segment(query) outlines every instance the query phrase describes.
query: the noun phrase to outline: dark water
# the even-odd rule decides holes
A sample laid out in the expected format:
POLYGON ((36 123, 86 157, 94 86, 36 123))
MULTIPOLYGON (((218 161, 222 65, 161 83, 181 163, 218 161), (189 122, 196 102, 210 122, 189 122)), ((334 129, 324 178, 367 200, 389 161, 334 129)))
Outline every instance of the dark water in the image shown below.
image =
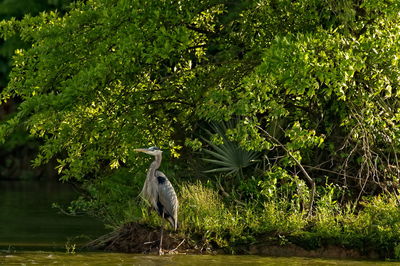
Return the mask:
MULTIPOLYGON (((390 262, 341 260, 298 258, 294 257, 288 258, 280 258, 256 256, 206 255, 168 255, 164 256, 127 254, 99 252, 84 252, 76 251, 72 254, 67 252, 66 246, 85 241, 89 238, 94 238, 106 232, 103 225, 91 217, 71 217, 60 214, 58 210, 51 207, 53 201, 62 204, 66 204, 77 195, 71 187, 55 182, 32 182, 22 181, 10 182, 0 181, 0 265, 47 265, 51 264, 60 265, 199 265, 333 265, 388 265, 390 262), (81 235, 86 236, 82 238, 75 238, 81 235)), ((400 265, 400 263, 390 263, 390 265, 400 265)))
POLYGON ((53 182, 25 181, 0 181, 0 249, 13 250, 36 250, 34 249, 56 250, 65 249, 65 244, 69 242, 74 243, 81 243, 90 239, 102 235, 105 231, 104 227, 102 223, 90 217, 73 217, 61 214, 59 210, 51 207, 54 202, 67 206, 69 201, 76 198, 77 194, 71 186, 54 181, 53 182))

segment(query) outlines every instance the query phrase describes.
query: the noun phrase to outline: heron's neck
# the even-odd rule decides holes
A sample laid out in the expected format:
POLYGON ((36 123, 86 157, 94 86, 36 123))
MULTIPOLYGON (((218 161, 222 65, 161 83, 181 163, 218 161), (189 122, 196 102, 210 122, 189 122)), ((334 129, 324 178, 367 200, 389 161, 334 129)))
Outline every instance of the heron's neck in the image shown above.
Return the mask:
POLYGON ((159 168, 161 163, 162 157, 161 155, 155 155, 155 159, 151 164, 149 170, 149 176, 153 177, 154 175, 155 177, 155 171, 159 168))

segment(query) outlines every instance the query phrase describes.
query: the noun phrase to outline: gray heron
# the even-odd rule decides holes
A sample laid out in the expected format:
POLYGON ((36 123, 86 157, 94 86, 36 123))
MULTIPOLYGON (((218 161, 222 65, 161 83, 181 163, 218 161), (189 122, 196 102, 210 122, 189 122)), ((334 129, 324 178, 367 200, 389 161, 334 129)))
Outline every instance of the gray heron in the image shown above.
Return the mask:
MULTIPOLYGON (((147 175, 141 194, 144 199, 149 202, 152 207, 156 210, 161 217, 169 222, 174 230, 176 230, 178 225, 178 200, 174 188, 164 173, 158 171, 162 160, 162 150, 156 147, 151 147, 149 148, 145 148, 135 149, 135 151, 145 153, 154 156, 155 160, 151 164, 148 170, 147 175)), ((159 251, 159 255, 163 254, 162 250, 163 230, 163 223, 162 221, 159 251)))

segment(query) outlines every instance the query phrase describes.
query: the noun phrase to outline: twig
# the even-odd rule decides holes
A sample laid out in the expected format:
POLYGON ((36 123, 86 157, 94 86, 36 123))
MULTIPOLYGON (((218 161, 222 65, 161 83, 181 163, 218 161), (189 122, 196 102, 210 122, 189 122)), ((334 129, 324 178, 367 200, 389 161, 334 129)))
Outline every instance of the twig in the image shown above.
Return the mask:
POLYGON ((185 240, 184 238, 178 245, 178 246, 173 249, 169 251, 168 252, 168 253, 176 251, 184 242, 185 240))
POLYGON ((400 207, 400 201, 399 196, 396 192, 396 189, 393 190, 393 191, 397 202, 400 207))
POLYGON ((331 170, 318 167, 308 165, 304 165, 305 168, 313 169, 314 170, 321 171, 329 173, 338 175, 351 178, 355 179, 359 179, 357 177, 351 176, 344 173, 342 173, 335 171, 331 170))

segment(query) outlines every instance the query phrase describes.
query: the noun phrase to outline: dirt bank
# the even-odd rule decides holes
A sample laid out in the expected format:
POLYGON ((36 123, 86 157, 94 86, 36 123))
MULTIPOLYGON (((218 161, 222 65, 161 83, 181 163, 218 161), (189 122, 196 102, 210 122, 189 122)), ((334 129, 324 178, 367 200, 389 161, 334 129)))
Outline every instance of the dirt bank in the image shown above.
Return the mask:
MULTIPOLYGON (((130 253, 158 254, 160 235, 160 230, 149 227, 145 225, 134 223, 129 223, 120 228, 120 229, 103 236, 87 244, 84 248, 99 250, 130 253)), ((202 253, 202 250, 195 245, 186 240, 184 237, 179 237, 176 233, 164 230, 163 241, 163 248, 166 253, 202 253)))

